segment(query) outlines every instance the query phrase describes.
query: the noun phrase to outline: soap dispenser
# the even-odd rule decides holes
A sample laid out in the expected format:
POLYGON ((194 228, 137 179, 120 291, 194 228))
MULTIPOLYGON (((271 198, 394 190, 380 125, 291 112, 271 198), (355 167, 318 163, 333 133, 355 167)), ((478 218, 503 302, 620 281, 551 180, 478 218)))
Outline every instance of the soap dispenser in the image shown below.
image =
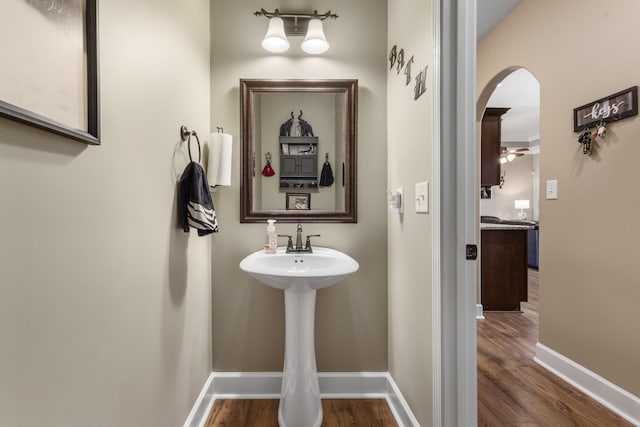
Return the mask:
POLYGON ((277 235, 275 225, 276 220, 272 219, 267 220, 268 224, 267 229, 265 247, 265 253, 275 254, 277 251, 277 235))

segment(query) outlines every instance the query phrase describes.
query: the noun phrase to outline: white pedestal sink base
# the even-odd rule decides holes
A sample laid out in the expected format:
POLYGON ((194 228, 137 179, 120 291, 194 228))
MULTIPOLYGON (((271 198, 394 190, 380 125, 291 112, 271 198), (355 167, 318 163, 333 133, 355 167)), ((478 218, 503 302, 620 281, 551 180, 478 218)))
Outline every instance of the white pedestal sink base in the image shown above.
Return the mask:
POLYGON ((274 288, 285 290, 285 321, 286 325, 285 358, 282 387, 278 418, 280 427, 320 427, 323 416, 315 358, 315 340, 314 336, 315 302, 317 289, 327 288, 359 270, 359 264, 353 258, 335 249, 314 247, 313 253, 287 253, 285 247, 279 247, 276 254, 267 254, 261 250, 246 256, 240 263, 240 268, 264 284, 274 288))
POLYGON ((320 427, 323 416, 315 358, 314 326, 316 289, 302 291, 285 290, 285 320, 286 326, 284 370, 278 419, 280 427, 320 427))

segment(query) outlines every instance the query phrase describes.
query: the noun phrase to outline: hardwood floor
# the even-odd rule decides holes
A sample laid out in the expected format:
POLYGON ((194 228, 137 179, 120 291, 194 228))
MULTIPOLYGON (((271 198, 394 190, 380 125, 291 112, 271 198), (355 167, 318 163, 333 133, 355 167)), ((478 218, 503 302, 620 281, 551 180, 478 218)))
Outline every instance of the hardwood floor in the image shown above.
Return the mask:
MULTIPOLYGON (((204 427, 278 427, 278 407, 279 401, 275 399, 236 399, 232 400, 219 400, 215 401, 204 427)), ((322 427, 368 426, 375 427, 398 427, 390 410, 384 399, 326 399, 322 401, 324 416, 322 427)))
MULTIPOLYGON (((633 426, 625 420, 544 369, 533 361, 538 335, 538 271, 529 269, 529 302, 522 304, 522 313, 485 312, 486 319, 478 322, 478 425, 492 427, 534 427, 563 427, 567 426, 596 427, 633 426)), ((381 399, 326 399, 322 401, 324 414, 323 427, 361 426, 392 427, 398 426, 386 402, 381 399)), ((277 399, 247 400, 216 400, 204 427, 278 427, 278 403, 277 399)))
POLYGON ((485 320, 478 321, 478 426, 573 426, 588 427, 633 426, 625 420, 544 369, 533 361, 538 335, 538 294, 539 276, 536 270, 529 269, 529 302, 521 304, 522 313, 485 312, 485 320))

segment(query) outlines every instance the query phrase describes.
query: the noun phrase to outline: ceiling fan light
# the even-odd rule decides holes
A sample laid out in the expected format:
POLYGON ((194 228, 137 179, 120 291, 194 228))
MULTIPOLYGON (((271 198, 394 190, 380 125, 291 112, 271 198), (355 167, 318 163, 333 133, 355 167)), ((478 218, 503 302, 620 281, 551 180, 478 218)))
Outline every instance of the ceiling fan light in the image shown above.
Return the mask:
POLYGON ((306 36, 301 46, 306 53, 313 54, 321 54, 327 51, 330 46, 324 34, 322 20, 313 17, 309 22, 306 36))
POLYGON ((283 19, 277 16, 275 16, 269 19, 269 24, 267 32, 262 42, 262 47, 266 50, 273 53, 281 53, 286 51, 289 49, 290 45, 285 33, 283 19))

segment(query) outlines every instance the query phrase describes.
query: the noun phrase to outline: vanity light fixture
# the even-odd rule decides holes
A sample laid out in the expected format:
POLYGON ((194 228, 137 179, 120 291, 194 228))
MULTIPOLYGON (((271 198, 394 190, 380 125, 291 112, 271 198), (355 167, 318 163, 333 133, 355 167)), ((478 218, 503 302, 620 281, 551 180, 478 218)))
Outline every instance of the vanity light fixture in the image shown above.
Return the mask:
POLYGON ((321 54, 327 51, 330 46, 324 34, 322 20, 313 17, 309 22, 307 33, 305 38, 301 46, 306 53, 313 54, 321 54))
POLYGON ((278 16, 272 16, 269 20, 268 30, 262 42, 262 47, 266 50, 273 53, 281 53, 286 51, 289 49, 290 45, 285 33, 284 26, 284 22, 282 18, 278 16))
POLYGON ((273 12, 268 12, 264 9, 254 12, 254 16, 266 16, 269 20, 269 24, 267 32, 262 42, 263 48, 269 52, 280 53, 287 51, 289 48, 289 42, 286 36, 306 36, 301 46, 306 53, 313 54, 320 54, 326 52, 330 46, 324 34, 322 21, 328 18, 336 19, 339 15, 333 14, 329 11, 324 14, 318 14, 316 9, 312 14, 298 13, 281 13, 278 8, 273 12))

